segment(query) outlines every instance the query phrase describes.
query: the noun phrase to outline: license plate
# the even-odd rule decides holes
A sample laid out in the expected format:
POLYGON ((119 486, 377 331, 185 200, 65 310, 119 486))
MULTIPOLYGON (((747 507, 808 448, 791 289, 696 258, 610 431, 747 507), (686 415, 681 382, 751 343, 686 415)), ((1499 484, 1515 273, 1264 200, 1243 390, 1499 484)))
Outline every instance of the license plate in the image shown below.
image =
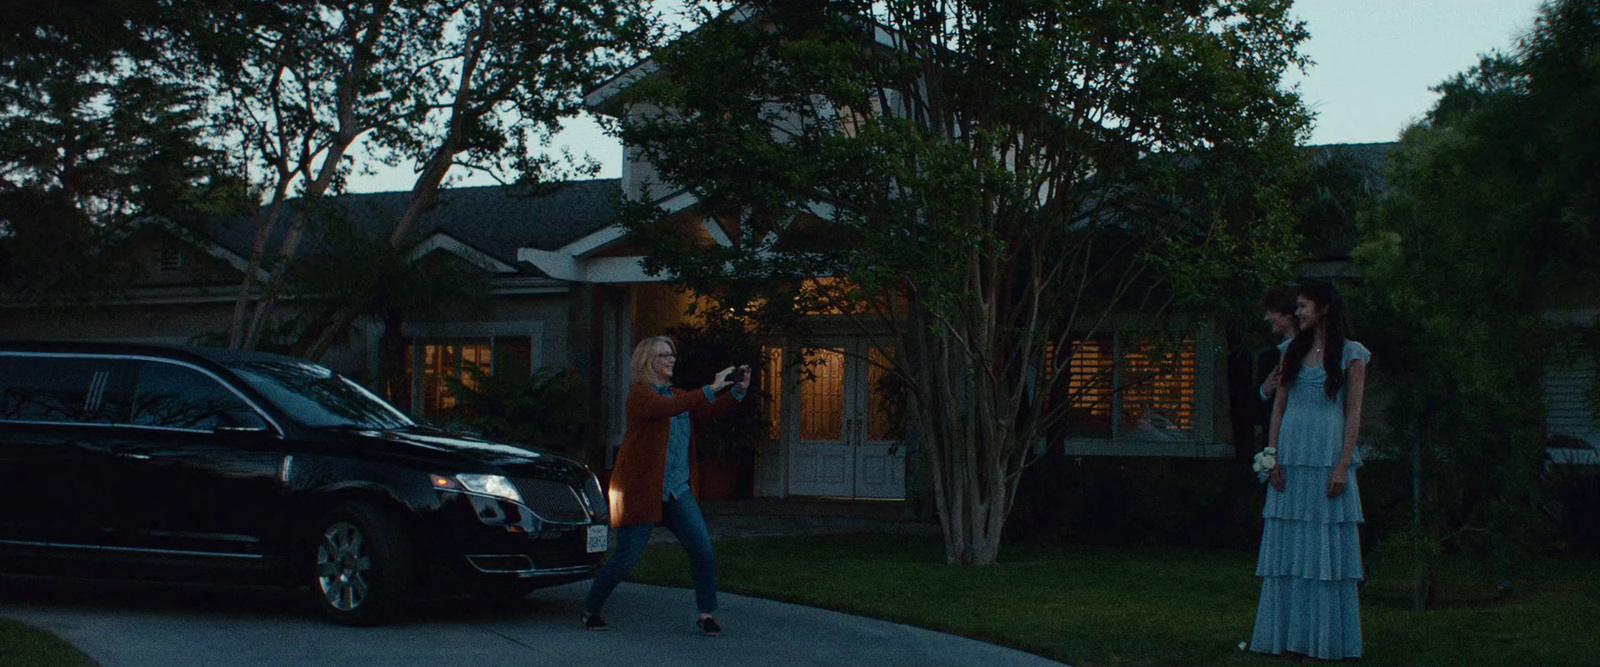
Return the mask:
POLYGON ((609 526, 605 525, 592 525, 588 527, 587 544, 587 553, 603 552, 607 550, 608 544, 608 532, 609 526))

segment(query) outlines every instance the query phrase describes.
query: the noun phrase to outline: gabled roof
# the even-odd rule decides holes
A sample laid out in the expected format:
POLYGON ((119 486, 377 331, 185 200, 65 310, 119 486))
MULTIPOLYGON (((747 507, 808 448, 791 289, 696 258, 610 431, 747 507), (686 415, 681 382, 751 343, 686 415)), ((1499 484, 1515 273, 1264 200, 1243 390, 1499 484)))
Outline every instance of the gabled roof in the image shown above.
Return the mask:
MULTIPOLYGON (((620 115, 621 110, 612 107, 610 103, 621 91, 640 79, 650 76, 659 69, 653 57, 648 56, 623 71, 586 92, 584 98, 585 106, 593 112, 615 116, 620 115)), ((741 3, 712 20, 727 20, 737 23, 752 22, 762 13, 755 8, 741 3)), ((874 25, 873 38, 879 45, 890 48, 900 48, 904 45, 898 35, 882 25, 874 25)), ((697 26, 685 34, 692 34, 704 26, 697 26)))
MULTIPOLYGON (((442 247, 473 252, 520 271, 533 272, 529 265, 518 263, 519 248, 557 249, 614 224, 620 189, 619 179, 597 179, 556 184, 550 192, 535 193, 513 186, 488 186, 441 189, 434 208, 423 215, 408 235, 412 241, 427 241, 427 249, 442 247)), ((385 238, 409 198, 410 192, 347 194, 330 200, 359 229, 374 238, 385 238)), ((246 218, 213 219, 210 226, 215 242, 238 257, 249 258, 255 235, 253 220, 246 218)), ((280 212, 280 221, 267 248, 279 248, 290 215, 280 212)), ((313 252, 317 241, 314 235, 303 243, 301 252, 313 252)))

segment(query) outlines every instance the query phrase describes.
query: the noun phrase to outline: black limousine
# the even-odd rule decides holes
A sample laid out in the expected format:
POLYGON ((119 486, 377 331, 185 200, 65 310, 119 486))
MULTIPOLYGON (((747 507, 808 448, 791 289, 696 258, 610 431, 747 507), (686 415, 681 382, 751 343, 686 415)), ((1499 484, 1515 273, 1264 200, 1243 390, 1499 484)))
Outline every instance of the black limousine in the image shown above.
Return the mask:
POLYGON ((582 463, 544 451, 491 442, 418 424, 359 385, 325 367, 292 357, 230 350, 101 343, 0 343, 0 529, 0 572, 226 581, 307 585, 329 620, 362 626, 394 620, 422 593, 457 592, 517 598, 537 588, 590 578, 603 560, 608 538, 608 503, 595 475, 582 463))

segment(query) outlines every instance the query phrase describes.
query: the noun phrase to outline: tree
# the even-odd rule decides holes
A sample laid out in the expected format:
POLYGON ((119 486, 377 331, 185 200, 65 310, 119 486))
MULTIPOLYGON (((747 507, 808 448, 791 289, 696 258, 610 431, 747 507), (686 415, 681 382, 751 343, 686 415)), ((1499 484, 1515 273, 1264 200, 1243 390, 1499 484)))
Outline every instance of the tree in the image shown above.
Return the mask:
POLYGON ((654 54, 654 75, 634 81, 621 96, 620 135, 657 169, 661 180, 641 200, 686 190, 700 202, 693 214, 715 221, 730 242, 710 245, 682 232, 683 219, 640 203, 627 214, 631 230, 652 251, 646 262, 743 317, 805 335, 806 315, 833 314, 896 355, 889 370, 904 380, 951 562, 993 563, 1021 471, 1036 455, 1035 442, 1059 432, 1075 392, 1059 369, 1116 312, 1197 316, 1242 288, 1252 295, 1289 268, 1295 243, 1279 181, 1309 121, 1295 94, 1280 87, 1285 70, 1305 64, 1295 48, 1307 35, 1283 2, 1212 0, 1191 3, 877 2, 701 4, 704 25, 654 54))
MULTIPOLYGON (((1600 6, 1580 0, 1547 3, 1535 27, 1512 54, 1489 54, 1475 67, 1436 86, 1440 98, 1425 120, 1406 130, 1391 157, 1387 191, 1374 212, 1362 219, 1362 243, 1355 256, 1367 281, 1357 302, 1371 309, 1363 319, 1376 324, 1375 353, 1385 362, 1395 398, 1387 420, 1397 455, 1417 466, 1416 528, 1401 535, 1406 547, 1424 555, 1443 548, 1475 555, 1502 577, 1540 541, 1531 538, 1545 524, 1528 509, 1544 435, 1540 386, 1555 342, 1565 334, 1541 313, 1574 287, 1594 284, 1600 264, 1600 185, 1593 176, 1600 161, 1600 125, 1591 102, 1600 95, 1600 6)), ((1427 571, 1420 572, 1418 607, 1426 601, 1427 571)))
POLYGON ((117 2, 74 4, 27 2, 9 8, 6 28, 0 32, 0 281, 18 298, 42 301, 89 298, 127 283, 139 270, 114 248, 143 226, 158 222, 194 232, 203 213, 238 211, 245 204, 240 183, 205 134, 203 92, 189 83, 162 78, 138 65, 157 55, 185 14, 163 15, 160 9, 143 3, 117 2))
POLYGON ((410 394, 405 323, 416 320, 444 321, 453 318, 482 317, 493 308, 488 275, 482 269, 454 255, 439 253, 418 257, 419 240, 394 244, 384 238, 373 238, 348 216, 356 213, 339 206, 322 223, 323 243, 292 271, 288 279, 295 300, 304 305, 299 316, 287 321, 287 351, 294 351, 294 340, 305 340, 304 331, 344 311, 383 323, 378 347, 379 377, 372 380, 384 383, 382 394, 391 401, 410 394))
MULTIPOLYGON (((247 165, 263 204, 255 218, 257 236, 237 298, 230 343, 236 347, 255 347, 269 328, 308 235, 316 232, 323 198, 340 193, 355 165, 352 150, 363 140, 388 165, 413 164, 418 172, 406 205, 396 216, 386 238, 393 247, 404 244, 417 220, 433 206, 441 186, 460 169, 486 172, 501 180, 533 185, 562 173, 559 161, 542 153, 562 120, 580 111, 579 91, 614 74, 620 62, 649 46, 656 30, 642 0, 519 2, 508 0, 388 0, 377 2, 266 3, 236 0, 205 5, 204 27, 173 48, 173 74, 204 82, 212 96, 213 123, 223 130, 231 156, 247 165), (258 270, 267 276, 257 285, 258 270)), ((354 306, 334 310, 308 328, 296 351, 317 358, 340 338, 359 314, 354 306)))

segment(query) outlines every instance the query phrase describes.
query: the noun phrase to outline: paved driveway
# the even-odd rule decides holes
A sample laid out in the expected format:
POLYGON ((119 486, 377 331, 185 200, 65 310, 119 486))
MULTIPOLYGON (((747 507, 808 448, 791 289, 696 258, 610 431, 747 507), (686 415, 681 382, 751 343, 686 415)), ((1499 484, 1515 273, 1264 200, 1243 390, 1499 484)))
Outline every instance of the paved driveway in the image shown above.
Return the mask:
POLYGON ((972 640, 878 620, 724 593, 718 615, 726 630, 720 638, 701 637, 694 626, 693 591, 623 583, 607 604, 610 632, 585 632, 578 627, 579 604, 588 582, 544 590, 513 604, 496 606, 467 599, 426 601, 414 620, 400 625, 372 628, 348 628, 325 623, 308 614, 302 597, 271 588, 69 581, 0 577, 0 614, 54 632, 106 667, 237 666, 525 666, 640 667, 656 665, 756 666, 819 665, 1024 667, 1062 664, 1033 655, 972 640))

